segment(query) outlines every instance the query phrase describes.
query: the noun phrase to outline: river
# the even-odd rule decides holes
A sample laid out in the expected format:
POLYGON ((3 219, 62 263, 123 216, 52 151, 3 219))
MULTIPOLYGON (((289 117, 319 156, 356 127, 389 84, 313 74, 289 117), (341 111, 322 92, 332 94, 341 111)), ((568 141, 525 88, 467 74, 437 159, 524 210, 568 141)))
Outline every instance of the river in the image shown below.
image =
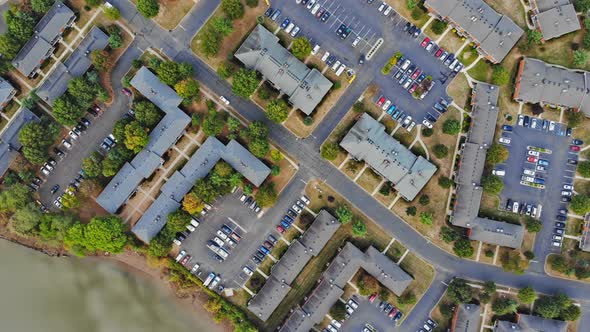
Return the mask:
POLYGON ((209 317, 197 317, 186 308, 180 306, 176 300, 162 286, 134 274, 128 273, 112 263, 74 258, 60 258, 50 257, 40 253, 0 239, 0 330, 15 332, 120 332, 145 332, 221 331, 221 326, 216 325, 209 317))

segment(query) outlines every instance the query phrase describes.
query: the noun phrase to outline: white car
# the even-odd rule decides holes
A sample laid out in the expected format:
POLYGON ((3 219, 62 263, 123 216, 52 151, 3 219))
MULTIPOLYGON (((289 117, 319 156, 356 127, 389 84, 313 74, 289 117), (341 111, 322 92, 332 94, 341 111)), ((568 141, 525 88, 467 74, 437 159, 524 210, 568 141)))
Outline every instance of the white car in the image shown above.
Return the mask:
POLYGON ((352 299, 351 299, 348 301, 348 305, 354 309, 357 309, 358 307, 358 303, 352 299))
POLYGON ((402 124, 402 128, 404 126, 409 126, 407 125, 411 123, 409 122, 413 119, 411 118, 413 117, 409 116, 405 118, 402 124))
POLYGON ((177 255, 176 259, 175 257, 176 262, 180 262, 181 259, 186 255, 186 251, 184 250, 183 250, 177 255))
POLYGON ((318 3, 316 4, 315 4, 311 11, 311 14, 314 15, 316 14, 321 7, 322 6, 318 3))
POLYGON ((511 142, 511 138, 505 137, 500 137, 499 140, 500 143, 505 144, 510 144, 511 142))
POLYGON ((69 137, 73 139, 74 140, 75 140, 80 136, 77 134, 73 131, 69 131, 68 133, 69 137))
POLYGON ((220 238, 225 241, 226 239, 227 241, 228 237, 225 233, 220 230, 218 230, 216 234, 220 237, 218 238, 220 238))
POLYGON ((498 170, 494 169, 493 171, 492 169, 492 174, 497 176, 501 176, 501 177, 505 176, 506 173, 505 170, 498 170))
POLYGON ((528 169, 524 169, 523 172, 526 175, 535 176, 536 172, 535 174, 535 171, 528 169))
POLYGON ((337 60, 331 68, 334 72, 335 71, 340 67, 341 63, 341 62, 337 60))
POLYGON ((50 174, 50 171, 43 167, 39 170, 45 175, 46 175, 46 176, 50 174))
POLYGON ((562 197, 564 196, 571 197, 572 195, 572 191, 563 190, 565 191, 561 191, 561 195, 562 197))
POLYGON ((243 271, 246 275, 251 276, 253 275, 253 271, 247 266, 244 266, 243 269, 243 271))
POLYGON ((391 101, 387 99, 385 103, 383 104, 382 109, 382 110, 386 111, 389 107, 391 105, 391 101))
POLYGON ((338 321, 336 320, 332 320, 331 323, 331 325, 338 329, 341 328, 342 324, 338 321))
POLYGON ((194 228, 195 226, 195 228, 199 226, 199 222, 195 219, 191 219, 190 223, 194 228))
POLYGON ((329 56, 330 56, 330 52, 326 51, 322 57, 321 60, 324 62, 326 62, 329 56))
POLYGON ((530 176, 523 175, 521 178, 521 180, 527 182, 532 182, 530 183, 534 182, 534 178, 530 176))
POLYGON ((540 153, 537 151, 533 151, 529 150, 528 153, 528 155, 538 157, 540 157, 540 153))
POLYGON ((293 37, 295 37, 300 31, 301 30, 299 26, 295 26, 295 28, 291 31, 290 35, 293 37))
POLYGON ((555 128, 556 122, 554 121, 550 121, 549 127, 549 131, 551 131, 551 132, 555 130, 555 128))
POLYGON ((524 117, 523 115, 519 115, 518 118, 518 124, 519 126, 523 126, 524 122, 524 117))
POLYGON ((432 123, 431 123, 426 119, 424 119, 422 123, 425 126, 430 129, 434 128, 433 127, 432 123))
POLYGON ((308 10, 312 8, 316 2, 316 0, 310 0, 306 7, 308 10))
POLYGON ((512 211, 514 213, 518 213, 519 209, 519 205, 520 206, 518 202, 514 202, 513 208, 512 211))
POLYGON ((244 194, 242 194, 241 198, 240 196, 240 201, 243 202, 245 201, 248 196, 244 194))
POLYGON ((229 100, 224 97, 225 96, 220 96, 219 98, 224 104, 228 105, 230 104, 229 100))
POLYGON ((347 307, 345 307, 348 314, 352 314, 354 311, 354 309, 348 305, 345 306, 347 307))
POLYGON ((62 142, 63 146, 67 148, 67 149, 71 149, 72 148, 72 144, 66 139, 63 139, 62 142))
POLYGON ((331 332, 337 332, 338 330, 334 327, 332 325, 328 325, 327 328, 328 331, 331 332))
POLYGON ((387 7, 384 11, 383 14, 386 16, 388 16, 392 10, 392 7, 388 6, 387 7))
POLYGON ((300 198, 301 201, 305 203, 305 205, 309 205, 310 203, 310 201, 308 197, 304 195, 303 194, 300 198))
POLYGON ((192 274, 196 273, 196 272, 200 266, 198 263, 196 264, 192 267, 191 272, 192 274))
POLYGON ((224 242, 220 239, 218 237, 214 237, 213 239, 213 243, 214 242, 221 247, 224 245, 224 242))
POLYGON ((316 44, 312 50, 311 53, 312 55, 316 55, 319 51, 320 49, 320 45, 316 44))
POLYGON ((290 23, 285 29, 286 34, 287 33, 291 33, 291 31, 295 28, 295 24, 294 23, 290 23))
POLYGON ((357 47, 359 43, 362 39, 359 35, 353 42, 352 45, 353 47, 357 47))
POLYGON ((385 2, 381 2, 383 3, 378 7, 378 11, 380 12, 384 12, 383 11, 387 5, 386 6, 385 2))
POLYGON ((573 190, 573 186, 568 184, 564 184, 563 187, 564 190, 573 190))
POLYGON ((302 210, 298 205, 294 204, 292 207, 292 208, 295 212, 300 213, 302 212, 302 210))
POLYGON ((190 232, 194 232, 196 229, 194 226, 189 224, 189 225, 186 226, 186 227, 190 232))
POLYGON ((411 132, 414 127, 415 127, 416 124, 413 120, 407 128, 407 131, 410 132, 411 132))

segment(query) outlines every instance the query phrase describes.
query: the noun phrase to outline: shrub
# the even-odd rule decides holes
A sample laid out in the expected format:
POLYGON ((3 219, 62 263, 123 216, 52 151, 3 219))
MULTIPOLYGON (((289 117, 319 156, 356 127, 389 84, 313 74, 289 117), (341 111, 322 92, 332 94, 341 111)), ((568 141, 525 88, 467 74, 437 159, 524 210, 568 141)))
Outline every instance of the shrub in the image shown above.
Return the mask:
POLYGON ((293 42, 290 50, 293 55, 297 58, 301 60, 305 59, 308 55, 309 56, 312 50, 312 47, 309 41, 306 37, 297 37, 293 42))
POLYGON ((449 227, 445 226, 444 225, 441 229, 440 234, 441 238, 444 242, 449 243, 453 242, 459 239, 460 235, 453 229, 449 227))
POLYGON ((448 147, 442 144, 438 144, 434 146, 433 151, 435 156, 440 159, 447 157, 449 151, 448 147))
POLYGON ((471 257, 474 253, 474 249, 471 245, 470 241, 466 239, 462 238, 454 242, 454 244, 453 251, 460 257, 471 257))
POLYGON ((424 206, 429 204, 430 203, 430 199, 428 195, 424 194, 422 195, 421 195, 419 199, 419 203, 424 206))
POLYGON ((422 130, 422 136, 426 137, 430 137, 432 136, 434 132, 433 129, 424 127, 422 130))
POLYGON ((365 237, 367 232, 367 228, 366 225, 363 220, 359 219, 356 219, 353 223, 352 228, 352 232, 355 237, 365 237))
POLYGON ((450 135, 457 135, 461 130, 461 124, 459 120, 453 119, 447 119, 443 124, 443 133, 450 135))
POLYGON ((409 216, 415 216, 417 212, 417 208, 413 206, 410 206, 406 208, 406 214, 409 216))
POLYGON ((321 154, 322 158, 329 160, 333 160, 337 158, 340 148, 337 143, 325 143, 321 148, 321 154))
POLYGON ((448 177, 440 176, 438 180, 438 183, 441 187, 446 189, 449 188, 453 186, 453 181, 449 178, 448 177))
POLYGON ((438 35, 442 34, 447 28, 448 24, 446 22, 436 19, 435 20, 432 24, 431 28, 434 33, 438 35))
POLYGON ((583 215, 589 212, 590 212, 590 196, 582 194, 578 194, 573 197, 570 203, 570 207, 573 212, 579 215, 583 215))
POLYGON ((497 143, 493 143, 487 153, 486 163, 493 164, 501 163, 507 160, 509 156, 509 151, 504 146, 497 143))
POLYGON ((493 68, 492 79, 492 83, 498 85, 504 85, 510 82, 510 72, 500 65, 494 65, 493 68))
POLYGON ((139 13, 145 17, 148 18, 152 18, 156 16, 158 14, 159 10, 159 4, 157 0, 137 0, 136 6, 139 13))
POLYGON ((433 221, 433 214, 428 212, 422 212, 420 215, 420 220, 422 224, 427 225, 432 225, 433 221))

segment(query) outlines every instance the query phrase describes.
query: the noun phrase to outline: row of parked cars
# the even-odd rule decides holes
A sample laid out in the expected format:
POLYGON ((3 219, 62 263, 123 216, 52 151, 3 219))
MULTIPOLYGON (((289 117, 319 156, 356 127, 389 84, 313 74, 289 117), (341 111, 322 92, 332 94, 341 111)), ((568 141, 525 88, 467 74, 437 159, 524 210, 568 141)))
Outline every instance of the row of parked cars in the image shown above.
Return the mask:
POLYGON ((402 55, 398 60, 396 66, 397 69, 392 77, 406 90, 410 93, 414 95, 416 91, 420 88, 421 92, 417 95, 415 97, 419 99, 423 99, 434 85, 436 83, 431 80, 426 80, 427 74, 420 68, 413 64, 411 60, 407 59, 402 55))
POLYGON ((247 207, 251 210, 255 212, 255 213, 259 213, 261 210, 260 206, 258 205, 253 196, 249 196, 245 194, 242 194, 241 198, 240 196, 240 201, 247 207))
POLYGON ((200 222, 197 218, 192 217, 190 223, 186 226, 187 230, 177 233, 174 239, 173 238, 173 243, 179 246, 180 246, 185 239, 193 232, 195 231, 198 226, 199 226, 200 222))
POLYGON ((440 117, 443 114, 448 111, 448 106, 450 105, 449 101, 448 101, 443 98, 439 98, 441 99, 432 106, 432 111, 427 112, 424 119, 423 118, 422 124, 426 127, 430 129, 432 129, 434 124, 440 117))
POLYGON ((215 255, 215 257, 218 262, 222 262, 229 257, 231 250, 237 246, 241 239, 241 236, 235 232, 228 226, 224 223, 216 232, 216 234, 207 242, 207 246, 215 255))
POLYGON ((416 124, 410 115, 403 111, 394 104, 393 104, 391 100, 387 99, 382 95, 376 100, 376 105, 389 115, 390 115, 392 119, 399 122, 403 128, 404 128, 409 132, 414 128, 416 124))
MULTIPOLYGON (((261 263, 266 257, 270 252, 270 251, 278 241, 278 239, 271 234, 269 234, 266 239, 262 246, 258 249, 256 251, 252 257, 252 261, 254 261, 257 265, 261 263)), ((250 277, 251 273, 250 274, 244 270, 250 277)))
POLYGON ((443 62, 443 64, 455 73, 458 73, 464 66, 455 56, 453 53, 449 53, 442 48, 437 45, 434 41, 430 40, 427 36, 421 43, 421 45, 427 52, 431 54, 436 58, 443 62))
POLYGON ((554 133, 559 136, 571 136, 572 132, 572 128, 568 128, 565 130, 557 130, 561 129, 561 125, 557 122, 533 117, 529 117, 528 115, 522 115, 522 114, 518 116, 517 125, 533 129, 541 130, 547 132, 554 133))
POLYGON ((282 218, 280 222, 276 227, 276 230, 281 234, 291 227, 297 217, 302 211, 310 202, 309 198, 304 195, 297 200, 282 218))
POLYGON ((430 318, 429 318, 425 321, 424 322, 422 328, 421 328, 416 332, 429 332, 434 330, 438 325, 435 321, 430 318))
POLYGON ((551 246, 559 249, 562 245, 563 237, 565 233, 565 229, 567 217, 567 209, 560 209, 558 212, 554 226, 555 226, 553 233, 551 237, 551 246))
POLYGON ((515 213, 532 217, 533 218, 539 218, 541 214, 542 209, 542 205, 540 204, 521 202, 511 200, 513 199, 508 199, 506 205, 506 210, 515 213))
POLYGON ((176 256, 175 260, 179 263, 187 268, 194 275, 200 276, 202 272, 203 271, 198 271, 198 270, 200 266, 198 263, 192 264, 191 265, 192 256, 188 254, 185 250, 183 250, 176 256))

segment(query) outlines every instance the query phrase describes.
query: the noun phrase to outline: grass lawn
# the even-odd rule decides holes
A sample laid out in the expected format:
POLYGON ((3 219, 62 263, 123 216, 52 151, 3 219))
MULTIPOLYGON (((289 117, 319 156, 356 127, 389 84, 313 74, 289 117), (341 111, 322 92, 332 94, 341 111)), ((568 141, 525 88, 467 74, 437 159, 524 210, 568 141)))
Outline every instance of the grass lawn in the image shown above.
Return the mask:
MULTIPOLYGON (((272 259, 268 258, 266 258, 262 263, 258 265, 258 269, 259 269, 265 274, 268 276, 269 276, 271 272, 271 268, 275 263, 272 259)), ((278 258, 279 257, 272 256, 278 259, 278 258)), ((283 243, 282 240, 281 243, 283 243)))
POLYGON ((568 218, 566 222, 566 234, 568 235, 577 236, 581 236, 582 234, 584 222, 582 220, 574 218, 568 218))
POLYGON ((463 108, 467 111, 471 109, 470 102, 471 89, 469 86, 467 79, 464 74, 458 74, 453 80, 447 87, 447 92, 453 99, 456 104, 463 108))
POLYGON ((410 22, 419 27, 421 27, 428 21, 429 17, 426 13, 418 19, 414 19, 411 14, 412 10, 408 9, 406 1, 392 0, 386 0, 385 2, 396 10, 400 14, 406 18, 410 22))
POLYGON ((390 247, 386 254, 389 257, 395 262, 397 263, 404 253, 406 252, 407 248, 400 243, 400 242, 396 240, 390 247))
MULTIPOLYGON (((562 242, 561 254, 566 260, 566 264, 568 267, 572 267, 571 271, 572 272, 568 274, 557 271, 553 269, 550 262, 559 254, 552 254, 547 257, 545 264, 545 268, 549 275, 575 280, 580 280, 575 277, 573 266, 574 268, 577 264, 582 266, 587 265, 590 260, 590 253, 580 250, 578 246, 578 241, 574 240, 575 239, 564 238, 562 242)), ((590 281, 589 279, 585 279, 581 280, 587 282, 590 281)))
POLYGON ((344 174, 353 179, 360 173, 363 168, 365 164, 364 162, 360 162, 352 159, 349 159, 344 165, 341 170, 344 174))
POLYGON ((471 64, 477 59, 479 55, 476 48, 475 48, 468 46, 463 49, 463 50, 459 56, 459 60, 463 63, 465 67, 467 67, 471 64))
POLYGON ((356 183, 364 189, 369 193, 372 193, 379 184, 381 182, 382 178, 377 174, 369 168, 366 168, 362 175, 359 178, 356 183))
POLYGON ((493 255, 490 257, 487 256, 486 253, 487 252, 495 253, 495 246, 490 244, 486 244, 484 243, 481 250, 479 262, 491 264, 493 264, 493 255))
POLYGON ((409 132, 405 129, 401 127, 394 133, 393 137, 404 145, 409 148, 409 147, 414 140, 416 136, 417 130, 412 130, 412 132, 409 132))
POLYGON ((450 53, 456 53, 461 47, 464 44, 466 40, 465 38, 458 35, 457 34, 455 29, 452 29, 452 30, 448 32, 440 42, 439 45, 441 47, 450 53))
POLYGON ((175 29, 176 27, 184 17, 191 9, 195 3, 193 0, 158 0, 160 5, 160 9, 158 15, 154 19, 157 23, 165 29, 170 30, 175 29))
POLYGON ((469 68, 468 74, 474 79, 478 81, 486 82, 490 82, 492 70, 491 64, 482 58, 470 69, 469 68))
POLYGON ((78 17, 75 23, 81 30, 84 26, 90 19, 94 13, 98 8, 98 7, 87 10, 85 9, 86 3, 84 0, 68 0, 67 2, 70 7, 78 16, 78 17))

